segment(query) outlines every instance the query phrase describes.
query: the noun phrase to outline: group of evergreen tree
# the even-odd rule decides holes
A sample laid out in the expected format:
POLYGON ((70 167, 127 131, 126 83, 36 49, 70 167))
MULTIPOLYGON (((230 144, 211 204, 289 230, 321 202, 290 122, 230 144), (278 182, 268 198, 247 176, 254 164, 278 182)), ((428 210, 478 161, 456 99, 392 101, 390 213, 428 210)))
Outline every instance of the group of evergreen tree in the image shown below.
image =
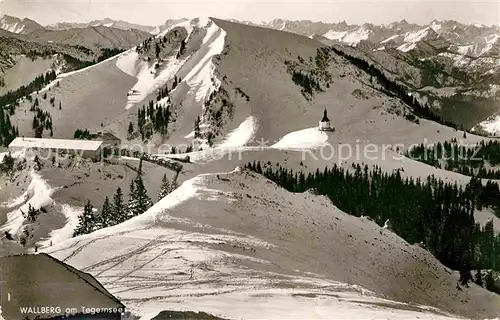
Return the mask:
POLYGON ((292 74, 292 79, 294 83, 302 87, 302 92, 306 97, 311 96, 317 91, 321 91, 321 88, 319 82, 315 80, 312 74, 300 71, 293 71, 292 74))
POLYGON ((177 183, 178 171, 173 179, 170 183, 165 173, 162 179, 162 182, 158 196, 158 201, 159 201, 178 188, 178 181, 177 183))
POLYGON ((460 127, 453 122, 442 119, 438 114, 436 114, 428 104, 421 104, 414 96, 410 94, 406 87, 402 84, 388 78, 383 71, 379 70, 376 66, 358 57, 356 57, 346 53, 339 49, 332 47, 331 49, 337 54, 345 58, 354 65, 365 72, 369 75, 376 78, 383 88, 382 91, 389 96, 395 96, 401 100, 411 108, 416 116, 433 121, 457 129, 460 127))
MULTIPOLYGON (((161 134, 166 134, 168 131, 168 126, 170 119, 170 105, 168 104, 165 106, 155 104, 151 99, 148 106, 144 106, 138 110, 137 127, 142 139, 145 140, 149 139, 155 132, 161 134)), ((133 126, 130 122, 129 127, 129 134, 131 134, 131 129, 133 133, 133 126)))
POLYGON ((445 265, 455 270, 468 271, 478 269, 487 269, 500 270, 500 235, 495 235, 492 222, 482 227, 474 221, 474 210, 479 206, 492 206, 500 200, 491 200, 492 194, 500 195, 500 190, 498 184, 491 182, 483 188, 480 179, 474 178, 464 188, 455 184, 446 183, 431 176, 424 181, 419 179, 403 178, 399 170, 391 174, 385 173, 377 167, 370 171, 366 165, 363 169, 359 164, 355 166, 353 172, 336 166, 306 175, 302 172, 294 172, 280 166, 275 169, 268 163, 267 168, 263 168, 260 163, 249 163, 246 167, 265 176, 290 191, 295 192, 303 192, 310 189, 321 195, 325 195, 342 211, 357 216, 368 216, 381 226, 389 219, 393 231, 410 243, 418 243, 428 250, 445 265))
POLYGON ((407 152, 406 156, 429 165, 451 171, 457 172, 469 176, 475 176, 486 179, 500 179, 500 170, 490 167, 497 167, 500 163, 500 142, 496 140, 482 141, 475 146, 464 146, 459 144, 455 138, 450 141, 440 142, 433 145, 427 145, 421 144, 413 148, 407 152))
POLYGON ((500 295, 500 289, 496 284, 493 274, 492 270, 487 271, 483 276, 483 272, 479 269, 476 273, 474 280, 475 283, 480 286, 492 292, 494 292, 500 295))
POLYGON ((92 138, 92 136, 89 130, 87 129, 81 130, 83 129, 77 129, 74 133, 74 139, 87 140, 91 140, 92 138))
POLYGON ((98 63, 103 61, 107 59, 117 55, 125 51, 124 49, 116 48, 101 48, 101 53, 96 62, 98 63))
POLYGON ((94 211, 92 204, 88 201, 84 208, 84 212, 79 218, 79 223, 72 236, 87 234, 100 229, 113 226, 119 224, 145 212, 154 204, 148 194, 142 178, 142 159, 139 165, 137 177, 131 182, 128 203, 125 203, 123 194, 121 188, 118 187, 113 197, 112 201, 106 196, 100 213, 94 211))
POLYGON ((14 169, 15 161, 15 160, 9 152, 8 154, 4 155, 4 156, 1 163, 0 164, 0 173, 10 173, 14 169))
MULTIPOLYGON (((170 101, 165 105, 160 104, 160 101, 165 98, 169 97, 169 92, 168 85, 163 86, 165 87, 159 89, 156 98, 156 103, 152 100, 149 101, 148 105, 144 105, 138 110, 137 119, 137 129, 143 141, 144 140, 150 139, 154 133, 158 133, 164 135, 168 133, 168 126, 171 119, 170 105, 170 101)), ((174 90, 181 80, 178 76, 174 76, 171 90, 174 90)), ((129 137, 132 137, 134 132, 134 126, 132 122, 130 122, 128 128, 128 133, 129 137)))
POLYGON ((0 145, 7 146, 15 139, 15 137, 19 136, 19 132, 18 128, 13 125, 12 125, 9 114, 5 112, 3 108, 0 108, 0 145))
POLYGON ((42 138, 44 130, 50 131, 49 132, 50 137, 54 136, 53 135, 53 125, 52 118, 50 113, 46 111, 42 111, 40 108, 36 108, 35 113, 32 124, 32 129, 34 130, 36 139, 37 138, 42 138))
POLYGON ((51 82, 56 79, 56 75, 55 71, 51 70, 46 73, 36 77, 34 80, 27 85, 24 85, 17 89, 12 91, 8 91, 8 92, 0 97, 0 108, 3 108, 8 105, 16 103, 20 99, 31 94, 32 93, 40 90, 51 82))

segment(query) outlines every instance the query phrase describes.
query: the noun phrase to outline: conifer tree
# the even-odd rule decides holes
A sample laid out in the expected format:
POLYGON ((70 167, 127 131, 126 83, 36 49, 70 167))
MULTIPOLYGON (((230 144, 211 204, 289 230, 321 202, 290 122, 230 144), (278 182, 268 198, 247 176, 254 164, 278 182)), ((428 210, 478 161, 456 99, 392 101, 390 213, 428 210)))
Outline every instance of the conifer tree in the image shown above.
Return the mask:
POLYGON ((200 118, 198 115, 195 121, 194 128, 194 136, 195 138, 199 138, 201 136, 200 131, 200 118))
POLYGON ((135 186, 135 180, 132 180, 130 184, 129 191, 129 199, 127 205, 126 216, 125 220, 127 220, 134 216, 137 211, 137 204, 135 186))
POLYGON ((162 179, 162 183, 158 197, 158 200, 160 200, 167 196, 171 191, 171 186, 166 175, 167 174, 164 174, 162 179))
POLYGON ((126 213, 122 190, 118 187, 113 197, 113 204, 111 210, 112 214, 112 220, 111 224, 113 225, 118 224, 126 220, 126 213))
POLYGON ((149 196, 147 195, 147 191, 145 187, 142 179, 142 175, 138 175, 138 176, 134 182, 135 184, 134 192, 132 196, 133 201, 133 205, 130 213, 133 217, 141 214, 147 211, 151 206, 152 208, 153 203, 149 196))
POLYGON ((88 234, 92 232, 96 220, 93 213, 93 209, 92 205, 89 200, 88 200, 84 208, 84 212, 83 213, 79 218, 79 223, 73 234, 74 237, 81 235, 88 234))
POLYGON ((113 209, 109 199, 106 195, 106 197, 104 201, 100 215, 97 223, 99 227, 98 229, 105 228, 114 225, 113 209))

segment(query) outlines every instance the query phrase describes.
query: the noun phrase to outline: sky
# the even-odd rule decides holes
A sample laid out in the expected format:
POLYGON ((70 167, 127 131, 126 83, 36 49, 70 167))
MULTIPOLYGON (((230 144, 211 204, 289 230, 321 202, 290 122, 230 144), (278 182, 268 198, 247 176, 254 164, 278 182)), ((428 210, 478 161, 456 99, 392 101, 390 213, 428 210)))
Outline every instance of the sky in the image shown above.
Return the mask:
POLYGON ((164 23, 166 19, 184 17, 188 18, 212 16, 222 18, 232 18, 256 22, 269 21, 275 18, 295 20, 308 20, 328 22, 339 22, 344 20, 350 24, 360 24, 365 23, 384 24, 405 19, 411 23, 426 24, 434 19, 441 20, 453 19, 468 24, 478 23, 488 25, 500 25, 500 0, 470 1, 392 0, 387 1, 365 0, 361 1, 335 0, 310 1, 284 0, 265 1, 261 0, 189 0, 185 1, 175 0, 148 0, 142 1, 120 0, 57 0, 0 0, 0 13, 31 18, 45 25, 60 22, 84 22, 107 17, 114 19, 149 25, 158 25, 164 23))

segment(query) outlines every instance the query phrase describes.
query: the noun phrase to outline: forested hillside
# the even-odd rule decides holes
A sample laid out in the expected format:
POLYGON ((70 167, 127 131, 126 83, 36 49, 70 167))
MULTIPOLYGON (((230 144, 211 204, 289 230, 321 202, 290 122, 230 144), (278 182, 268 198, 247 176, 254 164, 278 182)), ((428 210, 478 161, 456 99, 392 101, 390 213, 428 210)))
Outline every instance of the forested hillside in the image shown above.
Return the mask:
MULTIPOLYGON (((247 164, 247 168, 262 174, 291 192, 304 192, 308 190, 320 195, 325 195, 342 211, 357 216, 368 216, 381 226, 388 227, 411 244, 419 244, 428 250, 445 265, 454 270, 460 270, 463 284, 472 279, 471 271, 479 269, 500 270, 500 235, 495 235, 492 222, 483 227, 474 222, 474 210, 483 207, 500 207, 500 193, 498 184, 489 182, 484 188, 479 180, 473 179, 464 189, 456 184, 445 183, 431 176, 426 180, 402 178, 400 171, 391 174, 382 172, 380 168, 369 169, 366 165, 363 169, 359 164, 353 167, 354 172, 335 166, 308 175, 281 167, 273 167, 269 161, 265 166, 255 162, 247 164)), ((500 288, 493 289, 500 293, 500 288)))

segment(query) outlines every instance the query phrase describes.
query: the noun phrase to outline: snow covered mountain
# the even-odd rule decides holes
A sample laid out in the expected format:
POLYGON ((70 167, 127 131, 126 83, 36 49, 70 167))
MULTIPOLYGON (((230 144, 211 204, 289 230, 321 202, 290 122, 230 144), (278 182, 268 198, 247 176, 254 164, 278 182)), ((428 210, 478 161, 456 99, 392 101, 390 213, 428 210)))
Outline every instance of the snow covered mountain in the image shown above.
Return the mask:
POLYGON ((150 34, 136 29, 129 30, 125 30, 102 26, 96 26, 98 27, 76 28, 56 31, 50 30, 36 31, 29 34, 28 37, 31 41, 42 43, 55 43, 74 46, 81 46, 92 49, 111 48, 115 48, 128 49, 140 43, 150 36, 150 34))
MULTIPOLYGON (((401 96, 383 89, 384 81, 348 57, 362 57, 394 78, 401 77, 412 94, 437 91, 443 95, 452 85, 465 83, 461 73, 449 72, 448 65, 427 65, 429 57, 439 57, 442 43, 436 26, 418 27, 400 21, 387 27, 334 25, 310 23, 310 27, 330 36, 312 37, 306 23, 294 25, 282 20, 273 20, 271 29, 212 18, 169 20, 152 35, 122 29, 120 34, 132 34, 128 49, 73 72, 62 72, 42 89, 18 100, 8 118, 22 136, 33 136, 37 122, 46 117, 41 128, 42 137, 73 138, 78 129, 93 132, 111 132, 122 141, 122 147, 140 147, 147 155, 142 163, 134 154, 114 157, 101 163, 76 158, 37 160, 26 152, 15 153, 16 169, 10 176, 0 174, 0 254, 33 251, 35 247, 95 276, 112 293, 121 299, 134 315, 149 320, 165 310, 201 310, 223 318, 331 318, 332 314, 342 318, 445 319, 497 316, 500 312, 500 297, 472 283, 468 288, 457 286, 458 273, 446 267, 419 244, 410 243, 370 219, 347 214, 314 190, 295 194, 242 167, 257 160, 265 169, 280 165, 318 175, 335 161, 324 157, 324 145, 412 145, 428 138, 430 143, 452 139, 464 139, 465 143, 476 143, 484 138, 454 129, 415 115, 415 111, 401 96), (73 238, 73 232, 88 200, 98 208, 120 187, 125 198, 133 196, 128 187, 140 174, 148 196, 159 202, 130 220, 73 238), (322 132, 316 128, 326 108, 335 132, 322 132), (170 194, 159 197, 163 176, 177 183, 170 194), (35 220, 28 213, 31 207, 41 212, 35 220), (405 51, 397 48, 406 43, 416 46, 405 51), (331 41, 332 48, 319 41, 331 41), (385 43, 389 48, 376 50, 385 43), (378 34, 377 43, 369 44, 378 34)), ((471 178, 402 157, 399 148, 384 149, 383 159, 367 156, 339 160, 338 166, 350 171, 355 165, 379 166, 383 173, 399 172, 399 179, 412 178, 424 181, 429 175, 463 187, 471 178)), ((58 40, 57 46, 74 49, 76 35, 85 34, 89 45, 96 33, 114 28, 104 26, 36 33, 38 45, 58 40)), ((105 37, 113 49, 121 44, 112 37, 105 37)))
POLYGON ((21 19, 14 17, 6 15, 0 14, 0 29, 1 29, 17 34, 28 34, 37 31, 44 30, 45 28, 39 24, 37 22, 27 18, 21 19))
POLYGON ((338 23, 329 23, 306 21, 292 21, 280 19, 275 19, 270 22, 259 24, 264 27, 292 32, 308 36, 322 37, 335 42, 350 45, 357 45, 362 41, 367 41, 385 48, 395 48, 403 52, 415 49, 418 43, 424 42, 435 41, 441 38, 443 42, 447 44, 444 48, 463 55, 468 54, 474 57, 489 55, 488 51, 494 54, 498 52, 493 49, 500 35, 500 30, 496 27, 490 27, 482 25, 467 25, 454 21, 440 21, 434 20, 426 26, 411 24, 403 20, 380 26, 370 24, 356 25, 348 25, 345 21, 338 23))
POLYGON ((64 30, 76 28, 101 27, 100 26, 119 29, 126 30, 132 30, 134 29, 149 33, 153 33, 156 27, 131 23, 126 21, 118 20, 114 20, 110 18, 106 18, 102 20, 96 20, 86 23, 68 23, 64 22, 49 26, 46 27, 52 30, 64 30))

